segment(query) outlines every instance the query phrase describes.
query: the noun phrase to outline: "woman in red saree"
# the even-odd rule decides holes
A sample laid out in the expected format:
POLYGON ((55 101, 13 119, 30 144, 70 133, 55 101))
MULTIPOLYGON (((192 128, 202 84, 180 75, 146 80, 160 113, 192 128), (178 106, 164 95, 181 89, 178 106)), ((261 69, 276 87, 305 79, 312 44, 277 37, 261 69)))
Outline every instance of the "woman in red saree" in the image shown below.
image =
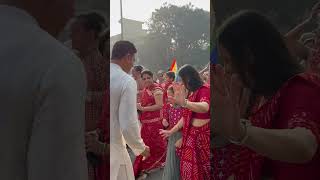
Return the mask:
POLYGON ((213 150, 213 157, 214 179, 259 180, 263 177, 267 177, 277 180, 296 180, 300 179, 313 180, 320 179, 320 153, 319 149, 320 137, 320 114, 319 110, 320 104, 320 78, 314 74, 305 73, 297 62, 293 60, 287 48, 282 36, 266 18, 256 12, 245 11, 234 16, 223 25, 218 36, 218 44, 219 56, 224 62, 226 72, 219 64, 214 68, 213 73, 214 82, 213 87, 214 131, 228 138, 233 144, 213 150), (249 108, 248 118, 243 120, 240 112, 242 108, 249 108), (244 96, 241 91, 244 87, 250 90, 252 96, 244 96), (250 97, 251 101, 249 107, 242 106, 242 101, 246 101, 250 97), (226 82, 226 74, 231 74, 231 82, 226 82))
POLYGON ((153 75, 152 71, 144 70, 141 75, 144 82, 145 87, 140 96, 140 103, 138 103, 137 107, 140 112, 139 118, 142 125, 141 130, 141 136, 146 145, 150 147, 150 152, 151 156, 146 159, 143 159, 142 156, 138 156, 134 162, 134 172, 136 177, 141 175, 145 176, 151 170, 164 167, 166 156, 166 148, 167 142, 159 136, 159 129, 163 129, 162 121, 163 95, 163 91, 161 87, 153 82, 153 75))
POLYGON ((182 136, 182 143, 178 151, 180 155, 180 171, 182 180, 204 180, 202 179, 210 180, 212 175, 211 173, 210 160, 210 88, 202 81, 199 73, 191 65, 184 65, 179 71, 179 75, 183 82, 184 86, 176 85, 175 88, 176 96, 174 100, 175 102, 185 108, 183 114, 183 118, 170 130, 161 130, 160 133, 165 138, 170 136, 183 127, 182 136), (185 88, 189 91, 187 96, 185 88))

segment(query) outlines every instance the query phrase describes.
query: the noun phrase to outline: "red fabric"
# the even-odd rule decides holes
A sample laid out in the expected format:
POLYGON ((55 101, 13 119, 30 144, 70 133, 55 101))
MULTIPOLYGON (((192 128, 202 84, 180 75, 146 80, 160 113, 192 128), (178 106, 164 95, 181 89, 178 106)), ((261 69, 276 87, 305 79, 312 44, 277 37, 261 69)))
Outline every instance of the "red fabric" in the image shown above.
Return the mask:
MULTIPOLYGON (((140 92, 140 97, 139 99, 142 107, 145 107, 155 105, 155 101, 154 94, 153 96, 154 91, 159 90, 163 92, 163 90, 158 84, 154 84, 153 86, 146 88, 140 92)), ((148 111, 141 113, 139 117, 141 121, 148 120, 156 118, 161 118, 163 113, 162 112, 162 108, 161 110, 153 111, 148 111)))
MULTIPOLYGON (((191 123, 194 114, 189 110, 185 109, 183 115, 184 119, 183 136, 182 148, 177 151, 181 153, 180 164, 181 180, 196 180, 211 179, 210 153, 210 127, 209 123, 201 127, 193 127, 191 123)), ((210 89, 206 86, 203 86, 198 90, 190 95, 188 99, 192 102, 196 102, 197 99, 199 99, 198 96, 203 89, 210 89)))
MULTIPOLYGON (((320 144, 320 113, 319 109, 320 105, 320 80, 313 76, 304 74, 296 77, 289 82, 286 86, 281 92, 281 98, 279 98, 280 107, 279 110, 281 112, 279 118, 275 119, 273 127, 277 129, 285 129, 299 127, 303 127, 311 130, 317 139, 319 146, 320 144)), ((310 180, 320 180, 320 153, 318 147, 318 150, 312 161, 306 164, 298 165, 299 164, 286 163, 275 161, 271 161, 270 166, 271 172, 275 179, 278 180, 286 179, 297 180, 303 179, 310 180)))
POLYGON ((81 60, 84 66, 85 72, 86 70, 87 86, 87 90, 89 93, 92 92, 98 92, 102 94, 98 97, 97 96, 91 99, 87 99, 86 102, 85 109, 86 131, 91 131, 96 129, 97 128, 98 120, 100 119, 102 111, 103 97, 103 93, 107 87, 106 88, 107 78, 107 62, 102 56, 98 50, 94 50, 86 56, 85 57, 81 57, 81 60))
MULTIPOLYGON (((140 116, 140 120, 142 125, 141 130, 141 136, 145 144, 150 147, 150 152, 151 156, 144 160, 143 161, 141 156, 137 157, 134 163, 134 172, 136 177, 142 172, 146 171, 147 172, 151 170, 156 168, 163 167, 165 162, 166 156, 166 149, 167 143, 159 134, 159 129, 163 129, 162 120, 162 108, 161 110, 150 112, 141 112, 140 116)), ((155 104, 155 100, 153 94, 154 90, 161 90, 161 88, 155 84, 155 85, 150 88, 146 88, 142 91, 140 100, 143 107, 147 106, 151 106, 155 104)))
MULTIPOLYGON (((300 74, 290 79, 272 98, 259 108, 257 110, 253 110, 250 120, 253 125, 259 127, 271 129, 285 129, 299 127, 304 127, 311 130, 316 137, 319 144, 320 140, 319 130, 320 132, 320 113, 319 109, 320 105, 320 80, 317 76, 309 74, 300 74)), ((319 148, 312 162, 304 164, 283 163, 283 162, 269 160, 242 146, 230 145, 224 148, 223 149, 213 149, 214 163, 213 167, 217 170, 214 171, 214 179, 220 180, 224 180, 233 174, 236 180, 260 180, 263 172, 266 171, 267 175, 272 177, 276 180, 302 180, 300 179, 313 180, 320 179, 320 158, 319 148), (224 162, 222 166, 218 163, 224 162), (222 156, 218 155, 225 154, 222 156)))
MULTIPOLYGON (((101 119, 98 126, 101 131, 100 133, 101 135, 101 140, 106 143, 110 141, 110 134, 109 130, 110 126, 109 119, 110 121, 110 110, 109 97, 109 93, 107 90, 104 98, 103 111, 101 119)), ((102 156, 102 163, 97 169, 97 179, 95 180, 108 180, 106 179, 110 177, 110 164, 109 155, 105 154, 106 155, 102 156)))
POLYGON ((169 124, 169 127, 170 129, 176 125, 182 117, 182 110, 184 109, 180 108, 175 108, 171 103, 170 105, 169 103, 165 105, 163 109, 163 118, 167 120, 169 124))
MULTIPOLYGON (((103 94, 107 88, 107 62, 102 56, 100 52, 96 49, 82 57, 80 57, 85 69, 87 82, 87 91, 90 95, 91 92, 97 93, 101 95, 95 95, 89 98, 87 97, 85 104, 85 131, 92 131, 98 129, 98 121, 100 120, 102 112, 103 94)), ((88 170, 89 180, 96 180, 97 173, 97 169, 96 169, 88 162, 88 170)))
MULTIPOLYGON (((201 87, 198 91, 195 101, 196 102, 207 102, 210 106, 210 89, 208 84, 205 84, 207 85, 201 87)), ((202 119, 210 119, 210 110, 208 112, 204 113, 193 113, 193 118, 202 119)), ((210 107, 208 108, 210 109, 210 107)))

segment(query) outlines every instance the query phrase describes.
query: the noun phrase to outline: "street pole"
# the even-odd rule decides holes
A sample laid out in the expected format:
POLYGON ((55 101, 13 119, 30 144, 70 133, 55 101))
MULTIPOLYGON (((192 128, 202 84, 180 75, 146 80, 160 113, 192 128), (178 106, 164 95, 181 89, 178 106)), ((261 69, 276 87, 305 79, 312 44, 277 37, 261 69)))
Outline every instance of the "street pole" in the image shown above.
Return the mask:
POLYGON ((123 34, 123 19, 122 6, 122 0, 120 0, 120 8, 121 18, 120 22, 121 20, 121 40, 123 40, 124 39, 123 34))

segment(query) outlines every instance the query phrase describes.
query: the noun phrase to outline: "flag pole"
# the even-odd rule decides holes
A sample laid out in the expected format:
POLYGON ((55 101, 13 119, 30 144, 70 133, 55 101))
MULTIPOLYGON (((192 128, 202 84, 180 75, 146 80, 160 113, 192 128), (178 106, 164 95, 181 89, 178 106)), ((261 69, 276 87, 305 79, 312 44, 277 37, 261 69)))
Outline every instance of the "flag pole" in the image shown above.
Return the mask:
POLYGON ((121 21, 120 19, 121 23, 121 40, 123 40, 124 39, 123 34, 123 19, 122 6, 122 0, 120 0, 120 7, 121 21))

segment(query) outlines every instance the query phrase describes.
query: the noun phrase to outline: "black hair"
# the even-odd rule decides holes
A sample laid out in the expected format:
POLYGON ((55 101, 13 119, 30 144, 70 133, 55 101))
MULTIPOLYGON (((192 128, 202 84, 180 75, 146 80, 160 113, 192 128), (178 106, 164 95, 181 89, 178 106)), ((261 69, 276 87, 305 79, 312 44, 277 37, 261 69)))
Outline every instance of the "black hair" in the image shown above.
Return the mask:
POLYGON ((153 73, 149 70, 143 70, 141 74, 141 78, 144 74, 146 74, 152 77, 153 79, 153 73))
POLYGON ((119 41, 115 43, 112 50, 112 55, 111 59, 114 60, 120 59, 129 54, 132 55, 134 55, 137 51, 137 50, 134 45, 134 44, 128 41, 119 41))
POLYGON ((200 88, 204 83, 201 78, 199 73, 198 72, 193 66, 187 64, 183 66, 182 66, 179 71, 178 74, 181 78, 184 84, 189 91, 193 92, 200 88))
POLYGON ((104 31, 107 25, 106 26, 106 21, 104 17, 100 14, 96 12, 90 12, 90 13, 78 15, 76 18, 76 19, 80 20, 83 24, 87 31, 92 30, 95 32, 96 38, 99 38, 101 33, 104 31))
POLYGON ((133 69, 136 71, 141 73, 143 70, 144 69, 143 66, 139 65, 135 65, 134 67, 133 65, 133 69))
POLYGON ((171 79, 175 79, 175 73, 171 71, 167 71, 169 72, 166 72, 166 76, 167 76, 171 79))
POLYGON ((226 49, 231 56, 231 63, 235 70, 239 75, 244 84, 255 94, 266 96, 271 96, 282 86, 284 82, 294 75, 302 72, 302 68, 295 59, 291 56, 287 47, 281 34, 267 18, 254 11, 241 11, 230 18, 223 24, 218 32, 218 45, 226 49))

